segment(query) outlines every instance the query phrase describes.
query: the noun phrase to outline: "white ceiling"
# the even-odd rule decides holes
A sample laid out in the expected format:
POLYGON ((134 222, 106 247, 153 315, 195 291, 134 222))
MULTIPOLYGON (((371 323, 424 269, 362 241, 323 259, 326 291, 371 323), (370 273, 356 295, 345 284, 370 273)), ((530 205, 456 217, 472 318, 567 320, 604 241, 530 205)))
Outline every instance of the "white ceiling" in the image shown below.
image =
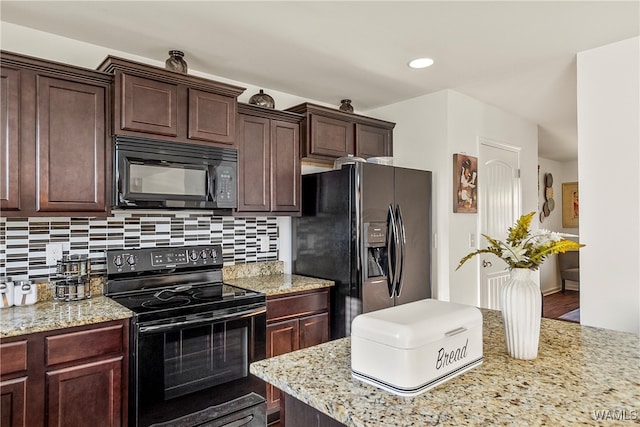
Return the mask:
POLYGON ((191 69, 336 105, 344 98, 351 98, 357 111, 364 111, 444 89, 452 89, 521 116, 539 125, 539 156, 560 161, 577 159, 576 96, 576 53, 640 35, 640 1, 529 1, 467 1, 332 1, 253 1, 13 1, 1 0, 0 5, 1 20, 157 60, 165 60, 169 49, 182 49, 191 69), (406 65, 409 60, 421 56, 433 57, 436 64, 425 70, 411 70, 406 65))

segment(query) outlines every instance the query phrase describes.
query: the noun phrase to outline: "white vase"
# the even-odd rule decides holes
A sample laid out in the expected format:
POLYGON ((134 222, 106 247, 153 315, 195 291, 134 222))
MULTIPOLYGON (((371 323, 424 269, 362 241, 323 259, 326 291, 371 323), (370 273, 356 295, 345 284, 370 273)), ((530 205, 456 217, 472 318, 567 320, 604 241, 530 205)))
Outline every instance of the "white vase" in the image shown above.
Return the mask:
POLYGON ((542 299, 539 287, 531 278, 531 270, 524 268, 516 268, 511 271, 511 276, 504 284, 501 296, 503 322, 504 322, 506 344, 509 355, 518 359, 533 359, 537 357, 539 343, 542 299))

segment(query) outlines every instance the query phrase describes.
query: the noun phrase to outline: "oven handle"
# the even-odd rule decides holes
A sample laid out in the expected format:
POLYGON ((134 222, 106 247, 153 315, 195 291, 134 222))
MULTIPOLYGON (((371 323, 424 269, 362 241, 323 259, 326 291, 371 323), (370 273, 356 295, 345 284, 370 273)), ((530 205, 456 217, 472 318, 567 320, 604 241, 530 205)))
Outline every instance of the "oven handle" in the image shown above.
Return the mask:
POLYGON ((222 320, 226 320, 236 318, 255 316, 266 312, 266 307, 263 307, 247 310, 240 311, 213 317, 199 318, 168 324, 145 326, 139 326, 139 333, 143 334, 147 333, 164 332, 187 326, 208 323, 215 323, 222 320))

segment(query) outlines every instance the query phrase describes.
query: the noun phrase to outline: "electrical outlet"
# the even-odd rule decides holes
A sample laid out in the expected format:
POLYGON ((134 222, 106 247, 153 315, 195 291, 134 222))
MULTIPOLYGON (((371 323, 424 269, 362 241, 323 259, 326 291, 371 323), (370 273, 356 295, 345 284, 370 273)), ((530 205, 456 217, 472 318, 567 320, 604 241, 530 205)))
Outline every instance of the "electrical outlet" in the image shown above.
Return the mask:
POLYGON ((258 239, 260 247, 260 252, 268 252, 269 250, 269 240, 268 236, 258 236, 258 239))
POLYGON ((45 246, 46 252, 46 265, 51 266, 56 265, 58 260, 62 259, 63 255, 63 243, 50 243, 45 246))

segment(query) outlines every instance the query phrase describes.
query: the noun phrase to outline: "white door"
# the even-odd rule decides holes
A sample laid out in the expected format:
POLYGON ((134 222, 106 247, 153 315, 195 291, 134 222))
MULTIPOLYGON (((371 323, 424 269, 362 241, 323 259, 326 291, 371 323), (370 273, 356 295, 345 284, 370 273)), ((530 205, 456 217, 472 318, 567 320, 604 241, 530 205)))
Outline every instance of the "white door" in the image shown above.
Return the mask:
MULTIPOLYGON (((514 147, 485 140, 481 138, 480 143, 478 169, 478 185, 480 193, 479 201, 480 227, 481 234, 485 234, 498 239, 505 239, 507 235, 507 229, 515 223, 521 214, 521 203, 519 169, 519 149, 514 147)), ((509 276, 505 263, 492 254, 481 254, 480 259, 480 307, 501 310, 499 295, 502 286, 509 276)), ((488 243, 485 238, 481 236, 480 247, 485 248, 488 243)))

